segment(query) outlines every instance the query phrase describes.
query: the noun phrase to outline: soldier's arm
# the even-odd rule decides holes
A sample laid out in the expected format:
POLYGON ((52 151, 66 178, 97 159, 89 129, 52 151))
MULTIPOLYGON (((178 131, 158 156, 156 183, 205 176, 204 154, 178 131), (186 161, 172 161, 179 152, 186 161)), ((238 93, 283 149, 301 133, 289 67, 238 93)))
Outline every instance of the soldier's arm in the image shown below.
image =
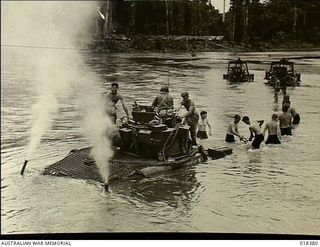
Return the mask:
POLYGON ((252 140, 254 136, 252 127, 249 127, 250 133, 249 141, 251 141, 252 140))
POLYGON ((267 123, 264 128, 263 131, 263 136, 265 136, 265 133, 268 127, 268 123, 267 123))
POLYGON ((123 98, 121 96, 120 100, 122 104, 124 110, 127 116, 129 117, 129 113, 123 98))
POLYGON ((157 105, 158 97, 156 97, 153 102, 152 105, 154 107, 158 106, 157 105))
POLYGON ((189 116, 195 111, 195 107, 194 102, 191 102, 190 107, 188 112, 184 114, 183 118, 184 116, 184 118, 189 116))
POLYGON ((279 139, 281 140, 281 133, 279 124, 277 124, 277 134, 279 139))
POLYGON ((207 125, 209 128, 209 135, 212 135, 211 126, 209 123, 209 121, 207 121, 207 125))

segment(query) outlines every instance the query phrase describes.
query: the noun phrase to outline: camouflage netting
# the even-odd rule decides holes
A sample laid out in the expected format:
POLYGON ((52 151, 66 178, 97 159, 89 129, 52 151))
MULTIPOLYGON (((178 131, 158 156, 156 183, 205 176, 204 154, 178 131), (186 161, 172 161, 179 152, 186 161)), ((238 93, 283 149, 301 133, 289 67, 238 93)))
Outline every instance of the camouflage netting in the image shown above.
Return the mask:
MULTIPOLYGON (((166 161, 166 162, 148 158, 143 158, 135 155, 131 155, 121 152, 122 153, 116 152, 109 163, 110 173, 108 181, 109 182, 113 180, 132 176, 136 174, 143 177, 173 169, 177 169, 184 166, 199 164, 207 159, 203 151, 199 153, 198 149, 194 149, 189 155, 183 156, 176 160, 166 161), (150 169, 145 170, 146 166, 150 169)), ((76 179, 91 180, 103 183, 103 180, 99 173, 99 170, 90 154, 91 147, 76 150, 71 150, 68 156, 61 160, 47 167, 42 173, 44 175, 63 176, 76 179)), ((232 149, 225 147, 216 147, 208 150, 209 156, 213 159, 217 159, 222 158, 232 153, 232 149)))
MULTIPOLYGON (((63 159, 47 167, 41 174, 46 175, 63 176, 78 179, 91 180, 99 182, 103 182, 103 180, 99 173, 98 168, 90 155, 90 148, 85 148, 83 149, 70 151, 69 155, 63 159)), ((137 170, 131 165, 135 165, 129 162, 118 162, 112 160, 109 165, 110 169, 110 173, 109 180, 113 180, 118 178, 127 177, 137 173, 137 170)))

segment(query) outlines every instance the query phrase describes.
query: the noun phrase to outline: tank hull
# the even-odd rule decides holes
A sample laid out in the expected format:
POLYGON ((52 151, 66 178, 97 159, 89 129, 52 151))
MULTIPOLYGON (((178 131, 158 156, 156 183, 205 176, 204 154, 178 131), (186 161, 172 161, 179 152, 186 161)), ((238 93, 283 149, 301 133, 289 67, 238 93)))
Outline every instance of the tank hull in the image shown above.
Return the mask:
MULTIPOLYGON (((114 157, 109 162, 109 177, 108 182, 119 179, 135 175, 143 177, 146 177, 154 175, 187 166, 199 164, 205 161, 207 157, 196 150, 192 150, 190 154, 163 161, 140 157, 136 155, 119 151, 115 152, 114 157)), ((75 179, 89 180, 103 183, 104 182, 99 172, 98 168, 90 154, 91 148, 87 147, 79 150, 73 150, 63 159, 45 168, 42 174, 45 175, 50 175, 54 176, 67 177, 75 179)))

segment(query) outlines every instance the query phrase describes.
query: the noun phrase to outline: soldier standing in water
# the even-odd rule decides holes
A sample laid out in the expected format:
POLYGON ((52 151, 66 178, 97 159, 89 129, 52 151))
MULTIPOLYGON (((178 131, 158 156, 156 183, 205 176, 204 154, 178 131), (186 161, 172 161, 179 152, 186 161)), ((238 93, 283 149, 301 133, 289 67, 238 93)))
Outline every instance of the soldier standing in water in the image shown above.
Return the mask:
POLYGON ((263 134, 262 133, 260 125, 258 122, 253 122, 252 125, 248 116, 244 116, 242 119, 242 120, 245 124, 249 125, 250 135, 249 141, 251 141, 253 139, 251 146, 252 144, 253 149, 258 149, 260 148, 260 144, 263 142, 264 138, 263 134))
POLYGON ((292 126, 292 116, 288 111, 288 106, 283 106, 282 109, 282 114, 279 115, 280 125, 281 136, 282 135, 292 135, 292 130, 291 132, 292 126))
POLYGON ((263 134, 265 137, 265 133, 268 129, 268 137, 266 141, 266 144, 281 144, 280 140, 281 136, 280 129, 278 122, 279 118, 277 114, 273 113, 271 119, 272 117, 272 120, 266 124, 264 130, 263 129, 263 134))
POLYGON ((247 142, 247 140, 241 135, 240 134, 238 130, 238 125, 241 119, 241 116, 237 114, 234 117, 234 121, 230 122, 228 125, 227 131, 225 139, 226 142, 231 143, 235 142, 234 136, 238 136, 241 141, 247 142))
POLYGON ((179 108, 179 109, 183 106, 186 108, 187 112, 181 117, 184 118, 184 123, 185 123, 190 126, 190 133, 192 141, 192 145, 197 145, 196 139, 197 127, 199 119, 199 115, 195 107, 195 102, 190 99, 189 98, 189 94, 188 92, 184 92, 180 94, 183 99, 179 108))
POLYGON ((296 108, 291 107, 291 103, 289 95, 286 95, 284 98, 282 103, 282 107, 288 107, 288 114, 289 112, 292 116, 293 117, 292 122, 293 125, 296 125, 300 123, 300 117, 299 113, 294 109, 296 108))
POLYGON ((107 110, 108 111, 108 115, 111 117, 113 124, 116 124, 117 116, 117 111, 116 113, 117 108, 116 105, 119 100, 121 101, 123 108, 127 116, 129 117, 128 109, 127 108, 124 102, 123 98, 118 92, 118 87, 119 87, 118 83, 112 83, 111 86, 111 91, 107 96, 107 97, 109 101, 108 103, 110 104, 107 110))

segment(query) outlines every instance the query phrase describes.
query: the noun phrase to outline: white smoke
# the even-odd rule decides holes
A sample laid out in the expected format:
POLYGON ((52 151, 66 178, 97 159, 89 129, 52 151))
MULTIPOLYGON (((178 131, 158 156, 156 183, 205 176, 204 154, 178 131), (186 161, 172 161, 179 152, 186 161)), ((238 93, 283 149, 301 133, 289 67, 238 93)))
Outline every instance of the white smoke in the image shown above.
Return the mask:
POLYGON ((93 147, 92 154, 101 171, 102 178, 107 182, 108 172, 107 163, 112 155, 110 142, 106 135, 112 125, 105 112, 105 100, 102 96, 102 90, 99 77, 86 67, 80 54, 77 50, 64 48, 75 48, 79 40, 88 37, 88 28, 97 12, 97 3, 92 1, 11 1, 1 1, 1 25, 2 31, 1 40, 3 45, 23 46, 24 48, 9 48, 12 53, 12 57, 22 58, 32 66, 34 88, 38 94, 37 101, 33 108, 32 124, 29 144, 27 152, 27 159, 31 158, 46 131, 51 128, 53 120, 58 114, 60 100, 70 96, 73 92, 80 96, 83 101, 79 109, 84 112, 83 133, 90 141, 93 147), (35 48, 25 48, 31 46, 35 48))
MULTIPOLYGON (((82 102, 86 104, 83 125, 83 131, 92 143, 93 147, 91 151, 91 155, 93 156, 98 167, 100 171, 100 174, 104 181, 104 183, 108 181, 109 172, 109 168, 106 164, 112 156, 113 154, 110 141, 108 137, 113 130, 113 126, 111 120, 106 114, 105 104, 102 104, 105 100, 103 96, 103 92, 99 90, 98 85, 93 85, 85 82, 82 86, 84 90, 80 93, 85 93, 79 96, 83 98, 82 102)), ((98 81, 96 77, 94 81, 98 81)))
POLYGON ((37 91, 38 98, 32 110, 32 123, 30 137, 30 142, 28 147, 26 160, 29 160, 40 143, 41 139, 45 132, 51 128, 52 123, 58 112, 59 108, 59 99, 70 96, 77 81, 77 71, 69 65, 75 64, 75 60, 78 55, 74 52, 65 53, 57 51, 50 51, 42 50, 32 55, 32 63, 34 68, 33 75, 34 82, 33 80, 34 87, 37 91), (64 60, 60 62, 61 58, 64 60))
POLYGON ((30 160, 32 155, 40 143, 42 137, 47 129, 50 129, 52 124, 52 120, 55 114, 58 110, 58 103, 54 95, 50 94, 48 95, 44 92, 43 92, 37 102, 33 107, 33 114, 29 145, 27 151, 26 160, 30 160))
POLYGON ((1 10, 2 8, 1 18, 2 32, 6 35, 1 35, 2 44, 9 44, 29 46, 54 47, 73 47, 79 36, 85 36, 93 16, 97 14, 96 9, 97 4, 93 1, 1 1, 1 10))

